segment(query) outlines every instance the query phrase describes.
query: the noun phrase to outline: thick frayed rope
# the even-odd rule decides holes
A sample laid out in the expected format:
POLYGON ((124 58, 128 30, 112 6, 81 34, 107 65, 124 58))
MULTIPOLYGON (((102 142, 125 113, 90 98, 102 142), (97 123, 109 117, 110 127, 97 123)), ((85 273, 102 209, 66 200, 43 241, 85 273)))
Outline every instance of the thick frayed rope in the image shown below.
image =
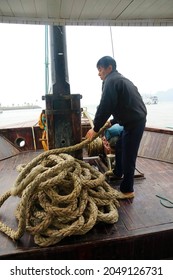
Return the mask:
POLYGON ((118 221, 118 213, 117 208, 119 204, 117 200, 118 192, 111 187, 105 180, 105 176, 87 163, 74 158, 67 154, 63 154, 56 155, 50 155, 37 162, 36 166, 30 169, 27 165, 21 167, 19 176, 15 185, 1 201, 1 205, 10 195, 17 195, 21 198, 16 211, 16 216, 19 222, 17 232, 6 226, 4 227, 0 223, 1 231, 16 240, 20 238, 26 230, 34 236, 35 243, 41 246, 47 246, 55 244, 67 236, 84 234, 90 230, 97 222, 114 223, 118 221))
MULTIPOLYGON (((15 231, 0 221, 0 230, 10 237, 14 240, 20 239, 26 231, 33 235, 35 243, 41 246, 49 246, 57 243, 65 237, 72 235, 82 235, 92 229, 97 222, 114 223, 118 221, 118 213, 117 208, 119 204, 117 200, 119 192, 113 189, 105 180, 105 176, 89 164, 74 158, 67 153, 83 148, 87 144, 91 142, 87 139, 80 143, 70 147, 55 149, 42 153, 26 165, 22 165, 18 167, 19 174, 13 187, 6 193, 0 197, 0 207, 11 196, 18 196, 21 198, 16 210, 16 216, 18 220, 18 229, 15 231)), ((107 127, 104 125, 95 138, 107 127)))

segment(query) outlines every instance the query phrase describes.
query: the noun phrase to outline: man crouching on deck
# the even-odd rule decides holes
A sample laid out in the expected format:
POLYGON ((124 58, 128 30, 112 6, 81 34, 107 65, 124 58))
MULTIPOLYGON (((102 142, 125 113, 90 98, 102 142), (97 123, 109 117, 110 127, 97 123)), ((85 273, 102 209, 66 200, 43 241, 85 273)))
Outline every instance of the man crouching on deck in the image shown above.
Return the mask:
POLYGON ((140 143, 143 133, 145 127, 147 111, 141 96, 138 91, 137 87, 132 82, 122 75, 116 70, 116 62, 111 56, 103 56, 97 63, 98 74, 103 81, 102 94, 99 106, 98 106, 94 120, 94 128, 89 130, 86 135, 91 141, 95 135, 106 122, 111 126, 116 123, 120 123, 124 128, 116 144, 115 151, 116 164, 115 165, 114 174, 116 178, 122 178, 120 188, 121 198, 130 198, 134 197, 134 177, 136 161, 137 156, 140 143), (108 120, 111 115, 113 116, 113 120, 108 120))

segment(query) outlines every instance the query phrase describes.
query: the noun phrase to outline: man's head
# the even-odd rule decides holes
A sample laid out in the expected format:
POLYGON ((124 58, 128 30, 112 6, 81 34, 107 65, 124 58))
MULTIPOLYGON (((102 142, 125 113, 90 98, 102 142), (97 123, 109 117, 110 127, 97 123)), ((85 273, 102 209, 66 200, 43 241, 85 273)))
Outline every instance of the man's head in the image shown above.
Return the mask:
POLYGON ((113 71, 117 70, 116 69, 116 62, 112 57, 108 56, 105 56, 101 58, 97 63, 98 75, 100 76, 101 80, 105 80, 106 76, 113 71))

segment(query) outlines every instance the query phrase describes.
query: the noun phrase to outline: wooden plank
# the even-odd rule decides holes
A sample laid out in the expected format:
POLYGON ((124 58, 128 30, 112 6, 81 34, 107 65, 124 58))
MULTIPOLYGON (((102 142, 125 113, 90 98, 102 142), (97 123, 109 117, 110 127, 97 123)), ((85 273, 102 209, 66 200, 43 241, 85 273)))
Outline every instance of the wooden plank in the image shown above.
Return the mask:
MULTIPOLYGON (((39 126, 36 126, 32 127, 22 127, 8 128, 0 129, 0 135, 1 135, 7 139, 11 144, 11 145, 15 147, 21 151, 25 151, 37 149, 43 149, 41 142, 39 139, 42 138, 42 131, 40 127, 39 126)), ((6 149, 5 147, 4 150, 6 149)))
MULTIPOLYGON (((95 225, 93 229, 83 236, 71 236, 64 239, 56 245, 46 248, 40 248, 33 243, 33 238, 26 232, 20 241, 14 242, 0 232, 0 259, 94 259, 156 259, 173 257, 172 251, 173 241, 172 237, 173 233, 173 219, 172 210, 164 207, 160 203, 160 199, 156 197, 156 194, 166 197, 173 200, 172 187, 173 189, 173 164, 153 160, 144 158, 137 158, 137 168, 143 171, 146 179, 140 180, 135 180, 135 191, 136 195, 134 199, 120 201, 119 216, 118 222, 112 225, 100 223, 95 225)), ((0 195, 9 189, 13 184, 18 175, 15 167, 19 164, 28 162, 39 153, 34 152, 28 152, 0 162, 0 195)), ((14 216, 15 207, 20 199, 13 197, 0 208, 0 218, 15 228, 17 227, 17 222, 14 216)), ((119 182, 110 182, 114 188, 119 188, 119 182)), ((96 163, 96 159, 92 159, 92 163, 96 163)))
POLYGON ((9 157, 13 156, 20 153, 19 149, 18 149, 11 144, 7 139, 0 135, 0 160, 2 160, 9 157))
POLYGON ((149 129, 147 128, 144 132, 140 145, 139 151, 138 155, 144 157, 160 160, 168 162, 173 163, 173 152, 172 154, 173 146, 173 131, 167 130, 168 131, 164 130, 149 129))

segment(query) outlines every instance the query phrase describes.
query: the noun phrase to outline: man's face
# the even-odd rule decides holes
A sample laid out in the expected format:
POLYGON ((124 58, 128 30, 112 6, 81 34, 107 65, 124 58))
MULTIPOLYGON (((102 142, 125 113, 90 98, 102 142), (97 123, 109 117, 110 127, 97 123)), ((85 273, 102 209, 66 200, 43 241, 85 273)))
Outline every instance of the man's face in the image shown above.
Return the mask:
POLYGON ((106 68, 102 67, 98 67, 98 75, 101 79, 102 80, 104 81, 107 75, 111 72, 112 72, 112 66, 110 65, 106 68))

